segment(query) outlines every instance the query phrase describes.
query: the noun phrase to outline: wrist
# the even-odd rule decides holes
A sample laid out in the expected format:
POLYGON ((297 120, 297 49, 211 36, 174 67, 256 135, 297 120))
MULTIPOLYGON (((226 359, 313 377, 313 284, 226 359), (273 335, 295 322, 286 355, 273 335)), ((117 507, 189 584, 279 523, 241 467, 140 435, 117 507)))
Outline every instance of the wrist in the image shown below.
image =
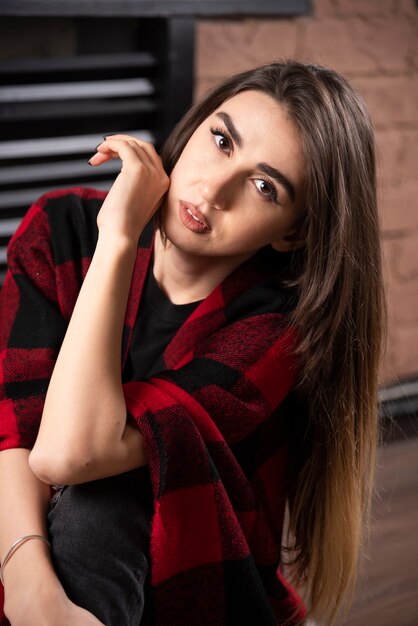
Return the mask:
POLYGON ((105 230, 99 233, 98 239, 93 258, 103 270, 107 267, 111 268, 116 264, 125 266, 132 269, 136 258, 137 248, 137 241, 133 238, 117 233, 113 233, 105 230))
POLYGON ((63 593, 63 589, 53 568, 48 548, 45 544, 29 545, 36 542, 27 542, 12 558, 5 569, 4 582, 5 599, 4 608, 5 614, 12 623, 14 619, 18 622, 18 617, 30 608, 31 613, 43 607, 46 609, 52 598, 63 593))
POLYGON ((109 255, 111 253, 117 253, 126 255, 136 253, 138 242, 138 238, 128 232, 123 233, 113 229, 105 227, 103 227, 99 230, 98 237, 97 248, 102 249, 109 255))
POLYGON ((23 545, 29 541, 43 541, 50 548, 50 544, 47 538, 43 535, 36 533, 32 534, 24 535, 16 540, 10 547, 1 564, 0 571, 0 580, 3 585, 4 581, 4 570, 9 561, 14 555, 23 545))
POLYGON ((25 581, 29 585, 32 579, 36 582, 36 577, 49 576, 54 573, 50 556, 50 549, 46 543, 39 541, 28 541, 22 545, 9 561, 4 569, 4 587, 6 593, 21 586, 21 581, 25 581))

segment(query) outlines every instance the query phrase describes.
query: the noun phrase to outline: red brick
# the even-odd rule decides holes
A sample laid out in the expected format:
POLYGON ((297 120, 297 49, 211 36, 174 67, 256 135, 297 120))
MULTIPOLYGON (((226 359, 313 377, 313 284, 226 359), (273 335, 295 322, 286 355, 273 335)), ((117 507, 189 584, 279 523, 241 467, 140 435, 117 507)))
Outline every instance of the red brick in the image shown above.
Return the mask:
POLYGON ((370 56, 366 42, 367 41, 365 24, 363 20, 356 18, 341 19, 324 17, 323 19, 307 19, 305 25, 305 37, 301 52, 302 59, 313 61, 323 65, 331 67, 341 72, 358 72, 363 73, 375 70, 376 66, 374 59, 370 56))
POLYGON ((377 168, 379 184, 382 187, 392 186, 400 183, 402 176, 402 169, 401 165, 406 143, 405 135, 401 130, 387 129, 385 130, 377 130, 375 134, 376 143, 377 168))
POLYGON ((250 51, 257 63, 285 58, 295 58, 299 47, 300 27, 302 20, 294 19, 272 19, 268 20, 260 20, 251 42, 251 47, 250 51))
MULTIPOLYGON (((394 328, 408 326, 408 327, 418 325, 418 280, 414 280, 407 283, 402 283, 391 280, 386 285, 386 291, 388 306, 388 315, 390 327, 394 328)), ((415 347, 417 355, 417 363, 418 361, 418 343, 415 347)))
POLYGON ((381 379, 388 382, 404 377, 415 375, 418 371, 418 343, 417 339, 418 325, 418 280, 400 281, 393 269, 399 250, 399 241, 395 242, 384 242, 385 274, 385 283, 388 311, 388 332, 386 352, 381 373, 381 379))
MULTIPOLYGON (((389 237, 404 236, 418 229, 418 180, 403 180, 400 184, 394 187, 379 187, 378 200, 381 218, 382 230, 389 237)), ((418 257, 418 233, 417 231, 414 257, 418 257)))
POLYGON ((416 45, 416 34, 410 20, 403 16, 399 16, 395 18, 387 16, 376 16, 366 19, 348 16, 344 19, 331 18, 325 17, 321 19, 306 19, 306 26, 305 38, 302 50, 302 57, 332 67, 341 72, 359 75, 369 74, 383 70, 398 71, 406 71, 409 66, 409 60, 412 55, 416 45))
POLYGON ((196 42, 196 73, 199 78, 223 77, 282 57, 292 57, 296 56, 299 25, 298 20, 284 19, 279 19, 265 20, 246 19, 238 20, 203 20, 198 23, 196 42))
POLYGON ((384 279, 387 283, 390 277, 388 276, 393 252, 393 245, 392 241, 384 240, 382 242, 382 257, 383 263, 384 279))
POLYGON ((413 280, 406 282, 399 281, 393 268, 399 249, 399 241, 383 241, 384 279, 388 312, 388 322, 386 348, 381 368, 379 379, 381 384, 393 382, 400 378, 416 375, 418 371, 418 280, 413 280))
POLYGON ((397 253, 394 257, 393 262, 393 272, 396 278, 406 286, 413 283, 416 304, 415 309, 415 314, 418 322, 418 256, 417 252, 418 248, 418 228, 410 232, 409 236, 399 240, 396 245, 397 253))
POLYGON ((335 16, 336 13, 338 13, 338 8, 336 5, 336 0, 315 0, 312 3, 313 7, 312 11, 313 15, 317 17, 322 18, 322 16, 335 16))
MULTIPOLYGON (((399 254, 406 241, 399 239, 395 241, 382 241, 384 283, 387 301, 388 316, 387 343, 385 357, 383 361, 380 376, 381 382, 391 382, 397 378, 416 374, 418 370, 418 341, 416 341, 418 325, 418 279, 404 280, 400 279, 396 265, 399 254)), ((413 248, 413 258, 417 257, 413 248)), ((417 232, 415 240, 418 236, 417 232)))
POLYGON ((393 316, 394 312, 393 302, 391 297, 392 293, 389 286, 390 282, 390 262, 393 244, 387 241, 382 241, 383 272, 385 293, 387 301, 387 335, 385 347, 385 352, 380 375, 381 380, 392 380, 393 376, 392 369, 393 364, 396 357, 396 324, 393 316))
POLYGON ((374 15, 389 14, 393 13, 397 0, 335 0, 336 11, 343 16, 352 14, 365 15, 374 15))
POLYGON ((194 92, 194 102, 200 100, 206 92, 217 84, 223 77, 214 77, 212 78, 199 78, 195 81, 194 92))
POLYGON ((392 268, 394 251, 395 247, 393 242, 382 240, 382 263, 384 287, 386 291, 388 310, 389 326, 394 326, 395 322, 394 313, 394 308, 392 305, 392 301, 393 285, 396 284, 396 279, 393 274, 392 268))
POLYGON ((388 15, 396 12, 396 5, 398 0, 316 0, 313 4, 313 12, 315 16, 334 16, 343 17, 357 15, 367 16, 374 15, 388 15))
POLYGON ((391 130, 377 131, 376 136, 378 163, 379 180, 382 186, 398 184, 402 181, 410 179, 415 180, 417 177, 418 153, 418 129, 413 128, 408 130, 391 130))
POLYGON ((416 0, 396 0, 395 7, 395 12, 400 14, 404 14, 409 16, 416 20, 417 16, 417 9, 416 0))
POLYGON ((418 129, 410 129, 405 137, 405 142, 401 165, 402 171, 402 177, 409 179, 416 180, 418 172, 418 129))
MULTIPOLYGON (((395 329, 395 333, 398 334, 399 329, 408 329, 418 327, 418 317, 417 312, 418 298, 414 296, 414 291, 418 293, 418 282, 417 282, 409 289, 398 289, 391 292, 388 295, 391 301, 396 317, 396 321, 392 323, 392 328, 395 329)), ((413 351, 416 356, 416 361, 418 365, 418 343, 414 346, 410 346, 410 350, 413 351)))
POLYGON ((395 353, 396 357, 394 370, 398 379, 417 377, 418 371, 418 352, 417 348, 418 344, 418 323, 416 326, 406 327, 400 327, 397 330, 396 345, 395 353))
POLYGON ((400 238, 395 241, 383 242, 383 260, 385 289, 387 294, 389 319, 390 325, 395 326, 400 323, 403 324, 418 324, 418 277, 417 256, 415 252, 418 235, 418 231, 416 230, 408 237, 400 238), (399 270, 400 263, 404 264, 404 269, 410 270, 408 275, 400 275, 399 270), (410 265, 407 269, 405 265, 410 265))
POLYGON ((352 79, 353 84, 363 96, 369 108, 374 123, 388 128, 394 124, 403 123, 418 123, 418 110, 416 103, 418 100, 418 71, 409 75, 389 76, 380 76, 372 78, 356 78, 352 79))
POLYGON ((376 59, 377 66, 379 70, 390 71, 406 71, 410 66, 410 62, 418 53, 418 38, 417 23, 412 22, 409 17, 388 15, 376 18, 367 22, 370 24, 368 44, 373 55, 376 59))

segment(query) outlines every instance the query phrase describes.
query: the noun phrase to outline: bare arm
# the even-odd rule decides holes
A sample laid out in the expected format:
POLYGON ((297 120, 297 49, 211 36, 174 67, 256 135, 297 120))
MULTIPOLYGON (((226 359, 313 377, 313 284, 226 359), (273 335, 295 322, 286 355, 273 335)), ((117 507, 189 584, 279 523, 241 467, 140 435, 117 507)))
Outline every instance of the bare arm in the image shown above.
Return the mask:
POLYGON ((122 391, 120 358, 122 327, 135 253, 135 247, 102 238, 99 234, 99 241, 80 293, 55 366, 48 391, 37 441, 30 456, 30 463, 33 470, 42 480, 51 483, 63 484, 78 483, 131 469, 146 462, 141 452, 141 437, 138 431, 126 427, 126 408, 122 391))
POLYGON ((50 382, 37 441, 29 459, 30 465, 36 475, 45 482, 63 484, 79 483, 126 471, 147 463, 140 433, 126 424, 126 408, 122 388, 120 355, 123 324, 139 235, 158 206, 168 186, 168 178, 163 171, 159 157, 149 144, 116 137, 103 143, 103 154, 95 157, 97 163, 119 155, 123 162, 123 167, 103 205, 98 217, 99 235, 97 247, 74 309, 50 382))
MULTIPOLYGON (((97 626, 101 623, 89 613, 70 602, 56 576, 51 563, 48 546, 44 542, 37 540, 30 540, 20 547, 7 564, 4 570, 5 598, 5 614, 14 626, 60 626, 71 623, 75 626, 97 626)), ((29 534, 38 534, 46 536, 46 512, 50 494, 50 488, 35 477, 29 467, 28 462, 29 451, 24 449, 12 449, 0 452, 0 530, 0 559, 3 560, 10 547, 16 539, 29 534)))

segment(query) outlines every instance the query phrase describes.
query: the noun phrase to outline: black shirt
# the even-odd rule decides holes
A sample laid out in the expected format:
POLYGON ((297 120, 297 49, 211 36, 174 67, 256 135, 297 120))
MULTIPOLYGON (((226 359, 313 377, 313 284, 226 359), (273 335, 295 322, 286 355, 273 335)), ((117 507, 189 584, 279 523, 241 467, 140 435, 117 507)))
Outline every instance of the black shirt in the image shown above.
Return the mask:
POLYGON ((150 377, 164 367, 162 357, 164 350, 178 330, 198 305, 200 301, 180 305, 172 303, 159 287, 151 267, 148 274, 140 304, 137 318, 134 327, 130 346, 122 374, 123 382, 143 380, 150 377))

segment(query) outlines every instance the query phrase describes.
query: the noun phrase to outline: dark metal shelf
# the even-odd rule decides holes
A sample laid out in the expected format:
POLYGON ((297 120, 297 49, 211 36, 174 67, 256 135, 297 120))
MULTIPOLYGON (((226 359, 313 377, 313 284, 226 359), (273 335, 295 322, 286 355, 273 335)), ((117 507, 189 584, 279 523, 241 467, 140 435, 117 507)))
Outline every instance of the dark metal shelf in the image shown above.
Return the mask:
POLYGON ((162 0, 38 0, 3 0, 0 7, 0 15, 29 16, 85 16, 104 17, 113 16, 136 17, 148 17, 199 16, 205 17, 238 16, 267 16, 308 14, 311 10, 311 0, 162 0))

